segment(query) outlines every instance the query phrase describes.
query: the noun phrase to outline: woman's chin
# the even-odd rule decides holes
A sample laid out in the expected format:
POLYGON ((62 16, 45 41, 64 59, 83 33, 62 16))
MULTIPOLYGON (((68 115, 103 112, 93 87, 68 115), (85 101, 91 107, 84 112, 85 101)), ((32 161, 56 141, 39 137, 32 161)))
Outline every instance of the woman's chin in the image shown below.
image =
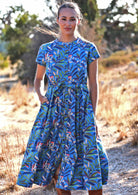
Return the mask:
POLYGON ((72 36, 74 35, 74 31, 65 31, 61 33, 65 35, 71 35, 69 36, 73 35, 72 36))

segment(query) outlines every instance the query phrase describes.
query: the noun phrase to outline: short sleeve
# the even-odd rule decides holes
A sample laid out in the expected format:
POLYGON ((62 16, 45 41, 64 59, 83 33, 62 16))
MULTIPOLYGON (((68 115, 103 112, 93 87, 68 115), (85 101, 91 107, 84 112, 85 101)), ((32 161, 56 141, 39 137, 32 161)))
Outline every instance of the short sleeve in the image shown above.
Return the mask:
POLYGON ((96 44, 91 43, 90 45, 88 57, 88 64, 89 64, 95 60, 100 57, 99 51, 98 50, 96 46, 94 45, 96 44))
POLYGON ((39 48, 38 53, 36 59, 36 63, 42 65, 42 66, 46 66, 45 55, 45 48, 42 44, 39 48))

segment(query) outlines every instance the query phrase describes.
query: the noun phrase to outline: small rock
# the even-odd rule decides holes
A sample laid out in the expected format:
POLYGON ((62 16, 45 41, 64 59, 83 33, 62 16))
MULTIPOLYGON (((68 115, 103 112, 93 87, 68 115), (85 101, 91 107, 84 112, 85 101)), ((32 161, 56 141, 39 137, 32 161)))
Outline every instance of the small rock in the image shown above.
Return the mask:
POLYGON ((137 68, 136 62, 135 61, 131 61, 128 66, 127 70, 131 70, 135 71, 137 68))

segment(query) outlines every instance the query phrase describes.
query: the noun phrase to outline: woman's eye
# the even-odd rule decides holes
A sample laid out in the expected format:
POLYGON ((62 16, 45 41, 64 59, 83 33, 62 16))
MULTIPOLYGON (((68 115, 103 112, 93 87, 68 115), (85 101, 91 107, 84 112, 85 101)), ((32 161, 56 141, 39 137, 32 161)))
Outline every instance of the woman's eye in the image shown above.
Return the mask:
POLYGON ((75 18, 74 18, 72 19, 71 20, 71 21, 75 21, 75 18))
POLYGON ((61 20, 65 21, 67 19, 64 18, 61 20))

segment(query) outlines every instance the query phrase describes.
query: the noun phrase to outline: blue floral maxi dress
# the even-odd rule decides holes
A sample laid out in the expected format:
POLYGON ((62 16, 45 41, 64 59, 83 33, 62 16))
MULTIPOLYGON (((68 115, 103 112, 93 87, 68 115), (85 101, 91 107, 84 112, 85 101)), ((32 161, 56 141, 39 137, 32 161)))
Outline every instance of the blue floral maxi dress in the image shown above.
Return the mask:
POLYGON ((108 176, 108 159, 100 138, 96 138, 96 132, 93 109, 89 91, 87 87, 88 66, 93 61, 100 57, 96 47, 93 43, 85 41, 78 37, 75 41, 66 43, 62 42, 57 39, 53 41, 40 46, 36 60, 37 63, 43 66, 46 66, 46 73, 48 80, 48 87, 45 95, 50 102, 41 104, 40 109, 36 117, 28 142, 17 181, 17 184, 25 187, 31 187, 33 183, 43 186, 47 186, 51 181, 60 163, 61 165, 58 180, 55 187, 67 190, 94 190, 101 189, 103 184, 107 184, 108 176))

